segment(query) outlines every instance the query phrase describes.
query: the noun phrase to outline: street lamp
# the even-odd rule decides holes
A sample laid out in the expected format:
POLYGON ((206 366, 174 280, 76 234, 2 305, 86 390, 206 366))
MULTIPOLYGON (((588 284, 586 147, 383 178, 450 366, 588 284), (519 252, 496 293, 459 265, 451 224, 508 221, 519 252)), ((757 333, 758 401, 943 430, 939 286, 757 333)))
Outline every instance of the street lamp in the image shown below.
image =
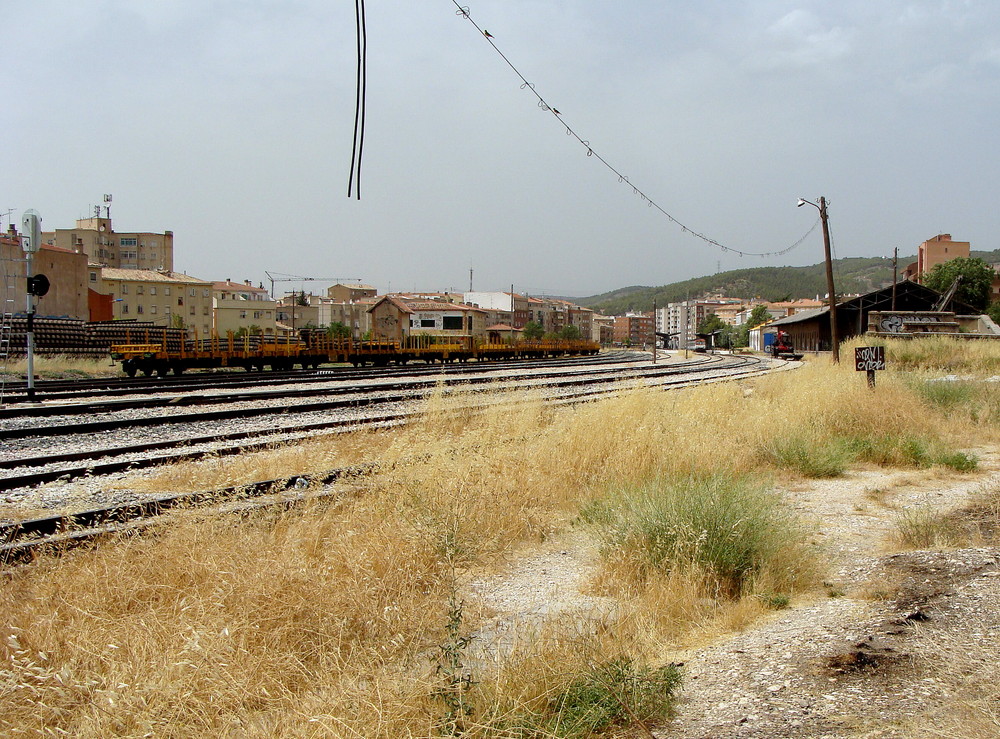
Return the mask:
POLYGON ((811 205, 819 210, 823 234, 829 308, 831 328, 832 358, 834 363, 839 363, 839 341, 836 314, 836 303, 828 220, 827 205, 825 197, 819 197, 819 204, 802 198, 798 198, 797 208, 807 204, 811 205))

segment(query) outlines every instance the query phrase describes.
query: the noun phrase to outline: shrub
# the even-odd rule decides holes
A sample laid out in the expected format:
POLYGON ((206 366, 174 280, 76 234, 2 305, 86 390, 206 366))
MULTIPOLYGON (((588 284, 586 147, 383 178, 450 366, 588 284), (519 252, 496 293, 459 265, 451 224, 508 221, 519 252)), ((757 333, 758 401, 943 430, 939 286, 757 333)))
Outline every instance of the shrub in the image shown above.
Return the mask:
POLYGON ((579 737, 590 737, 617 727, 641 724, 668 717, 671 713, 675 691, 681 683, 681 676, 676 666, 671 665, 655 668, 635 665, 628 657, 620 658, 590 666, 546 705, 542 713, 523 722, 520 735, 526 737, 538 736, 572 739, 579 737))
POLYGON ((784 561, 784 555, 801 541, 796 523, 785 509, 779 496, 747 480, 714 477, 685 483, 655 482, 644 488, 619 491, 583 508, 583 519, 601 528, 605 555, 614 558, 633 560, 642 572, 668 571, 694 564, 709 574, 722 594, 734 597, 750 588, 755 577, 771 566, 784 561))
POLYGON ((895 518, 896 538, 899 544, 908 548, 917 549, 927 549, 939 547, 950 546, 958 541, 959 532, 948 518, 935 510, 927 508, 905 509, 895 518))
POLYGON ((836 439, 810 443, 801 437, 778 439, 767 449, 773 463, 780 468, 791 470, 810 478, 827 478, 841 476, 847 468, 852 456, 848 446, 836 439))

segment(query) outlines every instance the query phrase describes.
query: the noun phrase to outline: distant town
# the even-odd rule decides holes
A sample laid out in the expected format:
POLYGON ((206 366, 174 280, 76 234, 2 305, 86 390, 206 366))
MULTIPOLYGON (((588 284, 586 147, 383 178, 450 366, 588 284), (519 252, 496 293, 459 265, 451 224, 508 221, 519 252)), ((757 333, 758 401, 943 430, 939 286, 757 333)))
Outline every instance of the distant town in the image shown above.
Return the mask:
MULTIPOLYGON (((49 285, 45 296, 37 299, 36 315, 91 322, 126 321, 141 325, 184 329, 192 337, 239 335, 290 336, 305 328, 324 329, 333 335, 394 340, 421 335, 434 337, 471 336, 473 340, 495 343, 524 337, 586 339, 607 346, 651 347, 658 336, 662 347, 685 348, 704 341, 705 332, 725 333, 824 309, 826 297, 777 302, 712 295, 666 304, 651 311, 609 316, 563 299, 501 291, 379 293, 377 286, 351 282, 332 284, 321 293, 284 288, 295 279, 271 281, 269 287, 237 275, 194 276, 174 271, 174 232, 115 232, 109 209, 95 208, 94 216, 77 220, 74 226, 41 233, 41 249, 34 255, 32 273, 46 275, 49 285)), ((26 310, 27 262, 18 229, 11 223, 0 236, 0 259, 3 265, 3 314, 10 316, 26 310)), ((919 245, 917 262, 902 269, 902 279, 917 282, 936 265, 957 257, 969 257, 970 243, 953 241, 949 234, 941 234, 919 245)), ((994 299, 1000 296, 1000 273, 992 286, 994 299)))

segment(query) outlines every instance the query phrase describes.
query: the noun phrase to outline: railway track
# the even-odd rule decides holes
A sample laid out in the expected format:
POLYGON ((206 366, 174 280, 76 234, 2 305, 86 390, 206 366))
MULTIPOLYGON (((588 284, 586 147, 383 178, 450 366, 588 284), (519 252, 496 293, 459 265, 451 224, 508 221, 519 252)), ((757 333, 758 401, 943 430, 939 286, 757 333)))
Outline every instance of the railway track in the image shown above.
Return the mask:
MULTIPOLYGON (((172 375, 143 378, 114 377, 70 380, 39 380, 35 386, 37 401, 81 400, 91 397, 107 398, 112 397, 190 392, 206 389, 267 386, 328 382, 332 379, 361 380, 419 376, 451 376, 512 368, 553 367, 591 365, 597 366, 626 361, 638 361, 645 356, 635 352, 614 352, 594 356, 557 359, 475 362, 440 365, 370 368, 358 368, 346 366, 324 369, 254 372, 239 370, 209 371, 178 376, 172 375)), ((27 400, 27 382, 6 382, 4 398, 0 407, 24 404, 27 400)))
MULTIPOLYGON (((304 404, 286 405, 282 412, 296 419, 293 423, 265 425, 257 429, 217 430, 199 435, 185 434, 174 438, 111 446, 103 444, 80 450, 53 450, 46 454, 16 455, 0 460, 0 490, 25 490, 31 486, 54 481, 68 483, 81 477, 95 477, 208 456, 225 456, 279 444, 285 444, 312 436, 381 425, 405 423, 422 413, 415 403, 406 408, 399 405, 426 395, 430 384, 422 381, 420 390, 392 399, 370 400, 366 411, 356 412, 364 397, 320 402, 327 414, 339 402, 356 410, 352 417, 327 417, 306 422, 301 421, 304 404)), ((699 357, 697 364, 646 365, 618 371, 613 378, 600 377, 600 372, 590 366, 576 373, 553 373, 538 385, 550 403, 574 403, 621 391, 623 382, 642 382, 654 386, 673 387, 752 376, 770 371, 774 362, 753 357, 699 357)), ((106 533, 109 527, 90 525, 104 515, 118 529, 138 526, 129 510, 139 516, 160 515, 165 508, 160 498, 150 498, 151 510, 134 503, 95 507, 86 517, 59 515, 42 518, 63 523, 36 524, 0 524, 0 556, 19 557, 52 537, 72 542, 106 533), (44 525, 55 529, 41 535, 44 525)), ((65 432, 93 434, 127 427, 145 429, 154 425, 149 418, 104 420, 105 427, 61 423, 44 428, 36 426, 9 437, 27 441, 60 436, 54 429, 62 428, 65 432)), ((201 500, 226 500, 236 493, 213 491, 177 499, 187 506, 201 500)), ((211 410, 213 422, 247 417, 247 409, 211 410)), ((190 424, 195 414, 175 414, 157 418, 155 425, 190 424)), ((271 490, 280 484, 269 480, 252 489, 271 490)), ((523 374, 508 381, 519 387, 526 386, 523 374)), ((468 407, 484 407, 471 393, 468 407)), ((277 411, 270 409, 257 409, 263 419, 277 411)), ((239 495, 245 497, 249 488, 241 485, 239 495)), ((467 389, 472 385, 467 378, 460 383, 467 389)))

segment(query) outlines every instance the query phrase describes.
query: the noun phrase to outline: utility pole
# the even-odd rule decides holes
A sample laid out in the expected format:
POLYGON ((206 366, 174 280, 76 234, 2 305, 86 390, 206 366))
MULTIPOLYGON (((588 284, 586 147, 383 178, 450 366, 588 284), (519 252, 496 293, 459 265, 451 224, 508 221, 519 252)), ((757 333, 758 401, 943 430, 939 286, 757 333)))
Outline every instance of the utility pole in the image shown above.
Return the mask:
POLYGON ((896 308, 897 283, 898 281, 897 271, 898 261, 898 247, 894 248, 893 267, 893 284, 892 289, 891 310, 895 312, 896 308))
POLYGON ((824 249, 831 331, 832 357, 834 363, 839 363, 839 340, 836 315, 836 301, 832 262, 830 237, 828 219, 827 205, 825 197, 819 197, 819 204, 802 198, 798 200, 797 207, 807 204, 811 205, 819 210, 824 241, 824 249))
POLYGON ((820 197, 820 214, 823 233, 827 283, 829 294, 829 307, 831 328, 832 358, 834 363, 839 363, 839 340, 836 313, 836 298, 833 273, 827 206, 825 197, 820 197))
POLYGON ((657 306, 655 298, 653 300, 653 356, 653 364, 656 364, 657 360, 657 339, 658 341, 657 332, 657 306))

